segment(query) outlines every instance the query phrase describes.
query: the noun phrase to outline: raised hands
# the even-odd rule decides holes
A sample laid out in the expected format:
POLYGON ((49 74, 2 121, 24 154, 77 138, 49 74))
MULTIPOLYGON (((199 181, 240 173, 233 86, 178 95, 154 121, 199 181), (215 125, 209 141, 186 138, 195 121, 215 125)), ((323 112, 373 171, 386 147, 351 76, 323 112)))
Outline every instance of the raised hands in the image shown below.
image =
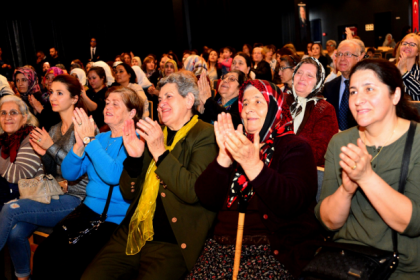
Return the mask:
POLYGON ((95 135, 95 124, 93 119, 92 116, 88 116, 83 109, 75 108, 73 118, 72 118, 74 126, 75 133, 77 133, 79 137, 83 140, 86 137, 94 137, 95 135))
POLYGON ((231 117, 229 113, 224 113, 224 112, 218 115, 218 121, 214 121, 214 127, 216 139, 217 143, 219 147, 219 154, 217 160, 220 165, 224 167, 228 167, 234 162, 232 157, 226 148, 225 144, 226 138, 226 133, 235 131, 233 125, 231 117))
POLYGON ((28 100, 31 106, 35 109, 37 113, 41 113, 44 108, 40 102, 31 94, 29 95, 28 96, 28 100))
POLYGON ((43 128, 42 129, 38 128, 36 128, 30 132, 30 141, 33 147, 35 146, 39 146, 41 149, 46 150, 54 144, 54 143, 47 131, 43 128))
POLYGON ((159 124, 148 117, 146 117, 145 120, 140 120, 137 124, 138 129, 136 131, 142 138, 146 140, 148 148, 154 159, 157 163, 159 156, 163 154, 166 150, 164 144, 164 139, 162 130, 159 124))
POLYGON ((201 73, 199 81, 198 82, 199 95, 200 101, 204 104, 206 103, 207 99, 211 97, 211 89, 209 83, 207 79, 207 74, 205 70, 201 73))
POLYGON ((144 140, 140 140, 137 136, 135 132, 134 121, 131 119, 125 121, 123 128, 123 142, 126 150, 129 156, 137 158, 141 157, 144 151, 144 149, 145 145, 144 140))
POLYGON ((403 75, 408 71, 407 66, 407 54, 401 51, 400 53, 399 60, 397 64, 397 66, 400 71, 401 75, 403 75))
POLYGON ((357 141, 357 146, 351 143, 341 148, 342 154, 341 152, 340 157, 341 161, 339 163, 342 169, 343 188, 352 195, 356 191, 361 182, 369 177, 373 172, 371 166, 371 162, 372 156, 368 153, 365 145, 360 138, 357 141))

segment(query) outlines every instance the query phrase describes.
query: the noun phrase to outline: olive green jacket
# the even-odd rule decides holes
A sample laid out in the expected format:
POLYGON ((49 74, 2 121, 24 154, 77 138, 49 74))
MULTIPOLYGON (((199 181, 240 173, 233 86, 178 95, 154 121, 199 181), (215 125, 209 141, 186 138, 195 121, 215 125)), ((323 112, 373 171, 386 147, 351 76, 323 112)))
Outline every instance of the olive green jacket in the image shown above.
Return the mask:
MULTIPOLYGON (((188 269, 191 270, 200 254, 209 230, 213 223, 216 213, 206 210, 199 202, 194 189, 196 180, 217 155, 218 149, 215 139, 213 126, 200 120, 188 133, 187 136, 179 141, 174 148, 162 161, 155 172, 161 181, 158 193, 161 197, 167 216, 188 269)), ((131 219, 132 216, 137 206, 141 195, 146 173, 152 158, 148 150, 145 148, 142 173, 138 178, 131 178, 125 169, 123 172, 120 181, 120 188, 124 199, 133 200, 127 212, 125 219, 131 219), (131 191, 132 182, 134 182, 134 192, 131 191)), ((123 224, 128 221, 123 221, 123 224)))

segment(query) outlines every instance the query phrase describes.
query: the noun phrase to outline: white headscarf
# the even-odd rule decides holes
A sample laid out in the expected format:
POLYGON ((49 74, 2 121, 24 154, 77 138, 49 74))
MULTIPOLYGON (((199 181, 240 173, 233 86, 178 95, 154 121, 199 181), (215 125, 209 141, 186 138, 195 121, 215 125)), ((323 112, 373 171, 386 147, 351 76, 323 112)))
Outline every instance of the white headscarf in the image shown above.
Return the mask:
POLYGON ((73 68, 75 69, 71 70, 70 75, 74 74, 72 73, 76 74, 77 77, 82 86, 85 86, 86 84, 86 75, 85 71, 79 68, 73 68))
POLYGON ((108 87, 112 85, 115 81, 114 77, 112 75, 111 69, 108 64, 102 61, 96 61, 98 62, 94 62, 93 65, 95 67, 100 67, 104 69, 106 75, 107 85, 108 87))
POLYGON ((138 66, 132 66, 132 68, 134 71, 136 75, 137 79, 137 83, 143 88, 147 88, 153 84, 148 80, 148 79, 142 69, 138 66))

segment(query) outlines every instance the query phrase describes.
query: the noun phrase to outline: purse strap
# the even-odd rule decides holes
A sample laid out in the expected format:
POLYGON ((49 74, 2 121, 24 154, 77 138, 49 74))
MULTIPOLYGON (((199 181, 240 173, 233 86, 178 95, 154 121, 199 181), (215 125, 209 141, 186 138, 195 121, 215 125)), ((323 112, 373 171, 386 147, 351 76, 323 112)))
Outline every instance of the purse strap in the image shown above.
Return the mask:
POLYGON ((105 206, 103 212, 100 217, 100 221, 103 222, 106 220, 107 216, 107 214, 111 198, 113 190, 113 186, 110 186, 109 189, 108 195, 105 206))
MULTIPOLYGON (((399 182, 399 187, 398 191, 402 194, 404 193, 406 181, 407 181, 408 169, 410 161, 410 157, 414 140, 415 133, 417 125, 417 123, 413 121, 411 121, 407 136, 407 137, 403 154, 402 161, 400 177, 399 182)), ((394 253, 398 254, 398 244, 397 233, 393 228, 392 230, 392 237, 393 247, 394 253)))

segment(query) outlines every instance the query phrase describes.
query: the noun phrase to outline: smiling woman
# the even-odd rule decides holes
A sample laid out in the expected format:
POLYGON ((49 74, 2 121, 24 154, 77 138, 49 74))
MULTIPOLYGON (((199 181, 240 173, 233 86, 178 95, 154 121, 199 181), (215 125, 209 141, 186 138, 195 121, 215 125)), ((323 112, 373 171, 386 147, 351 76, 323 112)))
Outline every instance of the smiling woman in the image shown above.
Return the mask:
POLYGON ((195 107, 199 104, 197 84, 193 77, 183 72, 177 72, 160 80, 159 105, 158 111, 164 125, 163 129, 157 122, 147 118, 136 123, 137 128, 135 132, 134 121, 126 121, 124 127, 124 145, 129 156, 124 162, 124 169, 120 181, 120 187, 123 199, 132 202, 124 220, 103 250, 96 256, 83 275, 82 279, 160 279, 165 280, 180 279, 191 269, 200 253, 208 231, 212 225, 215 214, 203 208, 199 202, 194 190, 194 185, 197 178, 218 153, 214 138, 213 127, 197 119, 195 107), (136 136, 136 132, 140 135, 141 139, 136 136), (157 255, 165 256, 157 259, 157 255))
POLYGON ((323 66, 314 58, 310 57, 302 60, 295 68, 292 78, 292 94, 287 94, 287 101, 290 106, 293 119, 294 130, 297 135, 308 141, 312 149, 315 160, 316 166, 323 166, 325 161, 324 157, 329 142, 331 138, 339 129, 334 107, 324 99, 321 93, 324 84, 325 74, 323 66))
POLYGON ((399 262, 395 271, 389 279, 418 279, 420 268, 420 222, 417 218, 420 212, 420 184, 420 139, 419 116, 416 110, 410 106, 409 99, 404 93, 403 81, 396 66, 386 60, 368 59, 360 62, 354 66, 350 74, 350 95, 349 102, 350 110, 359 125, 334 136, 329 144, 325 164, 325 173, 320 200, 314 211, 319 221, 334 235, 333 240, 342 243, 356 244, 394 252, 391 230, 395 230, 398 242, 399 262), (416 127, 413 145, 409 162, 404 193, 399 193, 401 167, 410 121, 416 127))

